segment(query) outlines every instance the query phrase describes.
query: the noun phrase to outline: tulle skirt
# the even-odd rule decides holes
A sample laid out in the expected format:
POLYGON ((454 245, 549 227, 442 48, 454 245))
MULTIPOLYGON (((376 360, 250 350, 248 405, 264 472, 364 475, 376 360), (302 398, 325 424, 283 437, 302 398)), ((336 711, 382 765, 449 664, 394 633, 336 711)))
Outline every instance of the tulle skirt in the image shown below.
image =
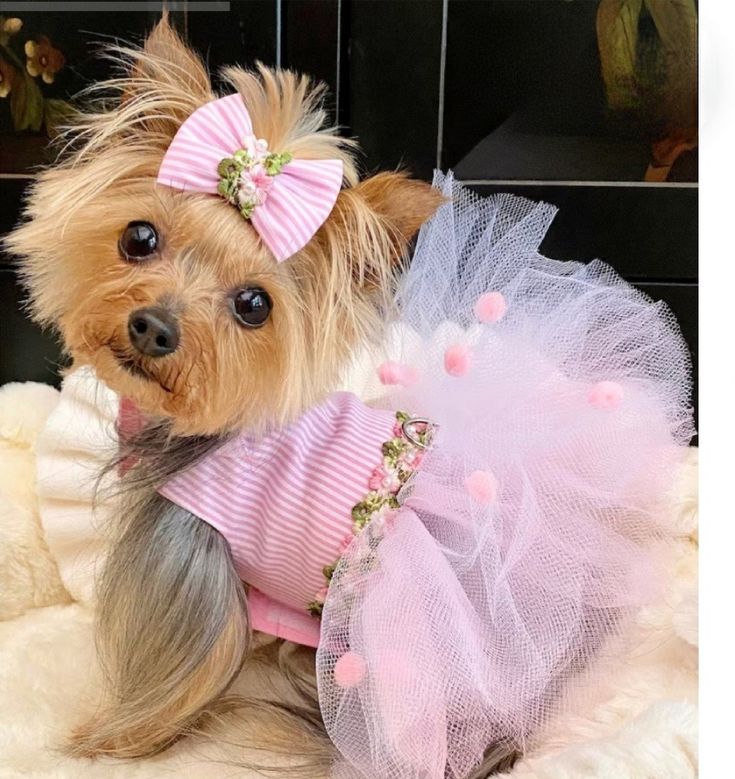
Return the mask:
POLYGON ((382 395, 381 404, 429 421, 432 441, 418 470, 399 497, 401 506, 389 520, 372 523, 354 539, 334 574, 324 608, 317 667, 321 706, 327 728, 342 757, 334 775, 391 779, 460 779, 468 774, 493 744, 523 748, 584 682, 587 671, 636 610, 657 592, 656 548, 667 533, 663 499, 679 459, 692 434, 689 355, 670 310, 631 287, 604 263, 557 262, 537 251, 556 209, 505 194, 481 199, 439 173, 434 183, 450 200, 420 232, 414 259, 397 294, 398 318, 387 329, 385 362, 375 365, 375 383, 383 380, 382 392, 366 386, 366 395, 382 395))

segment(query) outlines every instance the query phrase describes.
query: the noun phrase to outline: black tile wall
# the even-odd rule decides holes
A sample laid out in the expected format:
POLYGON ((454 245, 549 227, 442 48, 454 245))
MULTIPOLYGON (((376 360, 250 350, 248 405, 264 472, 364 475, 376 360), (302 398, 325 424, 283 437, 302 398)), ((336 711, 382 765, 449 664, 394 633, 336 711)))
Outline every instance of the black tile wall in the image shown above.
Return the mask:
POLYGON ((204 12, 187 14, 187 40, 204 58, 214 78, 223 66, 237 64, 251 67, 257 60, 271 66, 276 64, 277 50, 278 18, 277 14, 278 0, 247 0, 243 2, 232 1, 228 12, 204 12))
MULTIPOLYGON (((455 167, 475 144, 500 127, 514 114, 523 110, 529 122, 537 118, 538 125, 555 134, 577 135, 597 129, 603 97, 598 77, 599 69, 595 40, 596 2, 564 2, 560 0, 514 0, 510 2, 474 2, 470 0, 450 0, 448 5, 444 163, 448 167, 455 167)), ((489 171, 473 177, 490 178, 489 171)))
POLYGON ((350 37, 349 126, 352 133, 360 141, 368 171, 405 165, 416 174, 429 179, 436 164, 443 6, 441 0, 382 2, 378 0, 352 0, 349 4, 350 26, 348 32, 350 37))
MULTIPOLYGON (((15 225, 19 218, 22 205, 22 199, 24 191, 29 182, 28 179, 14 178, 6 179, 0 178, 0 236, 5 234, 15 225)), ((9 261, 7 257, 0 251, 0 265, 7 265, 9 261)))
MULTIPOLYGON (((541 248, 546 254, 563 259, 605 259, 627 278, 672 307, 697 360, 697 187, 691 183, 663 186, 639 184, 650 150, 641 139, 610 124, 605 111, 594 31, 597 2, 590 0, 248 0, 232 3, 230 12, 177 14, 175 21, 214 72, 227 63, 250 66, 257 60, 306 72, 329 85, 327 105, 334 119, 361 142, 365 171, 403 166, 428 180, 438 160, 483 192, 510 191, 556 204, 561 209, 541 248), (589 184, 574 186, 562 182, 567 179, 590 179, 589 184)), ((137 40, 156 18, 153 13, 89 14, 27 14, 29 31, 42 29, 64 43, 65 52, 76 64, 56 85, 61 93, 73 90, 106 73, 106 66, 91 57, 90 41, 116 36, 137 40)), ((51 380, 58 352, 53 340, 22 318, 14 276, 0 253, 2 293, 0 300, 0 382, 21 379, 51 380)), ((4 178, 0 168, 0 235, 15 223, 24 180, 4 178)), ((680 182, 696 181, 697 151, 683 156, 669 180, 680 182)))
POLYGON ((344 123, 347 107, 339 99, 343 80, 346 76, 347 50, 343 51, 343 42, 340 25, 349 21, 341 0, 284 0, 282 11, 282 65, 308 74, 315 80, 325 83, 329 89, 326 104, 335 123, 344 123), (338 102, 340 116, 337 118, 338 102))
MULTIPOLYGON (((555 0, 484 0, 448 0, 448 10, 443 163, 467 178, 500 179, 642 181, 652 154, 652 143, 670 122, 688 124, 696 120, 694 103, 690 113, 672 119, 673 89, 680 109, 691 102, 692 89, 684 89, 679 80, 664 81, 667 66, 659 64, 658 81, 667 84, 667 97, 641 88, 644 76, 637 79, 638 101, 626 111, 610 108, 606 94, 599 51, 599 36, 607 37, 598 24, 599 2, 555 0)), ((639 12, 630 7, 630 17, 637 20, 639 67, 656 37, 656 26, 643 5, 639 12)), ((677 52, 678 59, 696 69, 696 52, 682 47, 677 52)), ((669 29, 681 35, 681 16, 672 5, 669 29)), ((696 165, 688 171, 688 177, 696 181, 696 165)))

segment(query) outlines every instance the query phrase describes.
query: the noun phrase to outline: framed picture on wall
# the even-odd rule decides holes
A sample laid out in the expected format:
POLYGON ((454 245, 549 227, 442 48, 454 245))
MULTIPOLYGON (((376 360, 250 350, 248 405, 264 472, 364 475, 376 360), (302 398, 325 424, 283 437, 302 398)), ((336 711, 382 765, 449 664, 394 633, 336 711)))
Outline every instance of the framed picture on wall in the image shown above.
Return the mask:
MULTIPOLYGON (((158 17, 154 9, 147 12, 127 12, 119 10, 90 13, 62 8, 64 3, 58 3, 58 11, 43 12, 26 10, 28 4, 21 4, 17 13, 12 13, 12 3, 5 3, 11 9, 0 14, 0 176, 18 175, 22 177, 30 175, 35 167, 51 161, 55 152, 54 146, 48 142, 54 139, 73 109, 73 97, 94 82, 110 76, 114 70, 114 63, 97 55, 105 44, 127 44, 139 42, 158 17)), ((177 24, 186 25, 186 14, 176 13, 172 16, 177 24)))

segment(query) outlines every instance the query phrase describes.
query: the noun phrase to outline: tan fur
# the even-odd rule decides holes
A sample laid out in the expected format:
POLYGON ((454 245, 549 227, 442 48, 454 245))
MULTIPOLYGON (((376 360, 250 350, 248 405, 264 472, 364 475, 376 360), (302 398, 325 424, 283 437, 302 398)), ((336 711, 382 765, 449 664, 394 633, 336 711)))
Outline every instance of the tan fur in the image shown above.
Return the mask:
POLYGON ((375 292, 390 289, 394 266, 421 222, 436 208, 440 198, 426 185, 395 174, 382 174, 359 185, 349 143, 324 127, 325 115, 319 107, 320 88, 311 91, 306 78, 261 67, 256 74, 228 68, 226 75, 245 97, 257 136, 268 138, 273 149, 286 149, 303 158, 342 158, 347 183, 329 220, 305 249, 285 263, 275 263, 251 227, 236 211, 211 196, 173 191, 153 183, 164 151, 182 120, 211 97, 202 65, 164 22, 154 30, 142 52, 123 50, 133 61, 132 77, 113 82, 125 97, 118 110, 81 116, 75 126, 84 144, 57 168, 44 172, 33 188, 26 212, 29 221, 7 239, 10 249, 25 258, 21 269, 31 291, 32 311, 37 321, 57 326, 76 364, 91 364, 102 379, 121 394, 132 397, 145 412, 173 419, 176 434, 212 434, 245 426, 255 428, 293 418, 333 385, 353 345, 367 335, 379 336, 375 292), (172 307, 180 316, 183 343, 176 353, 158 361, 136 357, 127 342, 127 317, 133 309, 161 302, 172 307), (243 332, 231 315, 227 299, 233 290, 252 283, 263 285, 275 301, 272 320, 258 332, 243 332), (133 267, 120 260, 116 241, 127 223, 135 218, 150 221, 159 228, 165 244, 158 258, 133 267), (113 352, 136 360, 156 381, 143 381, 123 369, 113 352))
MULTIPOLYGON (((118 48, 109 55, 127 68, 125 74, 89 92, 92 109, 79 114, 65 138, 65 161, 41 174, 31 190, 23 223, 6 241, 21 260, 21 271, 31 293, 30 308, 35 320, 58 329, 75 365, 89 364, 112 389, 129 398, 154 421, 169 420, 171 436, 221 436, 244 427, 254 432, 290 420, 334 388, 355 346, 379 335, 390 293, 410 240, 442 200, 428 185, 390 172, 359 182, 351 143, 329 128, 320 105, 322 87, 312 88, 306 78, 285 71, 226 69, 225 76, 247 104, 256 135, 268 139, 271 150, 292 152, 296 158, 337 158, 343 161, 345 185, 328 220, 305 248, 286 262, 276 264, 249 223, 220 198, 159 187, 154 181, 164 152, 183 120, 214 96, 203 62, 180 41, 164 17, 141 50, 118 48), (127 323, 132 310, 151 305, 165 306, 178 317, 182 337, 177 351, 155 359, 141 357, 128 342, 127 323), (235 290, 254 285, 265 287, 273 301, 273 316, 258 330, 243 329, 232 316, 230 299, 235 290), (121 259, 117 239, 133 219, 154 223, 163 242, 157 256, 135 265, 121 259), (145 377, 133 374, 120 362, 132 360, 145 377)), ((100 655, 107 673, 108 691, 99 714, 75 733, 76 754, 130 757, 156 752, 243 702, 223 697, 250 646, 242 589, 222 537, 196 518, 173 519, 152 500, 122 520, 101 584, 98 627, 100 655), (181 593, 195 593, 196 608, 181 593)), ((316 718, 314 677, 290 674, 304 702, 301 720, 316 718)))

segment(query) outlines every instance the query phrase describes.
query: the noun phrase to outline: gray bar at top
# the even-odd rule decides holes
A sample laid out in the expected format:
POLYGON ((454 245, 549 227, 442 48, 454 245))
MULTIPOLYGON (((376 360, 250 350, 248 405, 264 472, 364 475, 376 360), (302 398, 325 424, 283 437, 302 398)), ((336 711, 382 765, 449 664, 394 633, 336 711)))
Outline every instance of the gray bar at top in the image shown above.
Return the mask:
POLYGON ((65 2, 61 0, 50 2, 37 2, 32 0, 24 2, 0 2, 0 13, 47 12, 109 12, 118 11, 141 12, 161 12, 164 6, 171 11, 192 11, 225 12, 230 10, 230 2, 140 2, 136 1, 126 2, 65 2))

